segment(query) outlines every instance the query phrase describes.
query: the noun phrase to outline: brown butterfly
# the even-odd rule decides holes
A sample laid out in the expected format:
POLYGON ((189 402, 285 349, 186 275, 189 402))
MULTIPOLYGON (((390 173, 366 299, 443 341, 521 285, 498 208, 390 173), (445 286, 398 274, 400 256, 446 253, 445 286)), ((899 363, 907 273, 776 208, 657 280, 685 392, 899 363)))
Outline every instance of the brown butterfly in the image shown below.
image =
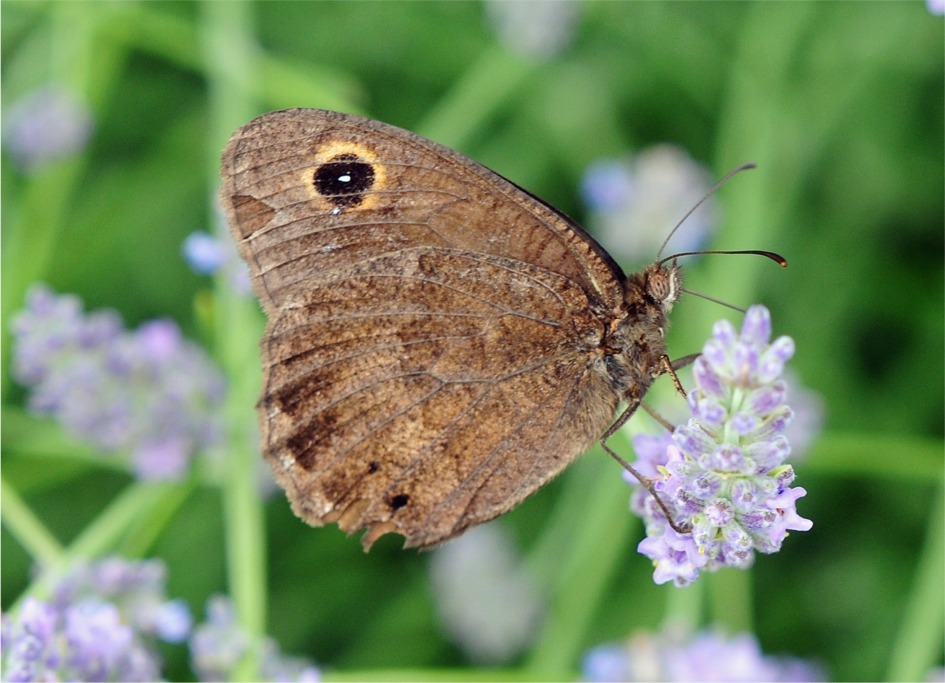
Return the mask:
POLYGON ((266 457, 298 516, 314 526, 335 522, 348 533, 363 529, 365 550, 388 531, 406 536, 405 547, 429 547, 508 511, 552 479, 595 441, 609 437, 619 403, 627 403, 617 425, 633 414, 654 378, 672 369, 664 343, 667 316, 681 289, 680 270, 664 260, 628 276, 590 235, 563 214, 501 176, 447 148, 406 131, 366 118, 320 110, 295 109, 266 114, 234 132, 222 157, 222 201, 240 253, 250 266, 254 288, 270 320, 262 344, 264 390, 258 406, 266 457))

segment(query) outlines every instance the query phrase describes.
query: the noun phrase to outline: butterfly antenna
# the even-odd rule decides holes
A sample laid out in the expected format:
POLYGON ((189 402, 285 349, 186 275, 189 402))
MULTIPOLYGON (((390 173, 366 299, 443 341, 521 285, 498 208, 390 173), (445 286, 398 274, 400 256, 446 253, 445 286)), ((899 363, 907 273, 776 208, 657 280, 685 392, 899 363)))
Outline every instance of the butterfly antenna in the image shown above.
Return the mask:
POLYGON ((721 300, 683 287, 680 291, 717 304, 743 314, 746 313, 746 309, 742 308, 721 300))
POLYGON ((782 267, 787 267, 787 262, 785 258, 776 252, 761 250, 705 250, 703 251, 697 251, 681 252, 673 254, 658 261, 661 264, 679 257, 694 255, 720 254, 731 255, 759 255, 770 259, 776 262, 782 267))
POLYGON ((661 246, 657 255, 657 259, 659 262, 661 254, 672 237, 684 222, 711 196, 734 176, 740 172, 755 168, 756 164, 749 162, 740 165, 730 171, 709 190, 682 218, 674 227, 667 236, 661 246))

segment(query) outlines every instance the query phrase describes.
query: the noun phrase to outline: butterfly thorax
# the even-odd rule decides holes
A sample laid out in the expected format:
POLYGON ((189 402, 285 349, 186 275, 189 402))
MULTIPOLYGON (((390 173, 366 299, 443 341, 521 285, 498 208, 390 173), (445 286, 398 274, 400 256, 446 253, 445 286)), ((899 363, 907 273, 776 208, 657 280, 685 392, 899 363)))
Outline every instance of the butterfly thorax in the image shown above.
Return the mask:
POLYGON ((664 332, 668 325, 668 314, 681 290, 681 276, 679 268, 675 265, 666 266, 656 263, 639 273, 630 274, 625 282, 623 305, 620 312, 611 320, 603 345, 605 366, 611 385, 621 398, 642 397, 654 379, 665 371, 663 359, 666 355, 664 332))

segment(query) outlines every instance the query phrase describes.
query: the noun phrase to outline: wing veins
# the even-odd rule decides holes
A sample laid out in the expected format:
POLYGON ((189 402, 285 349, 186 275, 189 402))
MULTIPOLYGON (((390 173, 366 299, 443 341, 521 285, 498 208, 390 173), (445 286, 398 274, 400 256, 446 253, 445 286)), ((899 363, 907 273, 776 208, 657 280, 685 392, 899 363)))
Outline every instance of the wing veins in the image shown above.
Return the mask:
MULTIPOLYGON (((429 518, 434 519, 441 509, 456 497, 463 485, 494 460, 499 455, 496 451, 503 445, 508 443, 509 439, 520 432, 524 428, 525 420, 519 420, 512 430, 504 437, 502 441, 494 446, 485 460, 463 480, 463 484, 458 486, 430 512, 429 518)), ((577 383, 571 391, 554 423, 555 426, 547 430, 545 438, 541 442, 542 447, 548 443, 566 413, 565 409, 578 387, 577 383)), ((476 495, 484 489, 494 475, 494 472, 482 480, 469 498, 462 512, 458 519, 462 519, 473 505, 476 495)), ((522 500, 519 496, 525 484, 539 465, 539 457, 532 460, 532 466, 527 475, 520 478, 520 483, 511 499, 516 500, 522 500)))
MULTIPOLYGON (((361 347, 355 352, 337 357, 328 362, 312 367, 313 370, 322 368, 339 361, 349 360, 357 357, 367 352, 404 347, 444 340, 453 340, 470 339, 483 336, 481 333, 465 335, 448 335, 411 340, 397 343, 381 344, 365 347, 361 347)), ((266 367, 272 368, 314 352, 309 349, 273 362, 268 363, 266 367)), ((319 351, 339 346, 347 346, 353 341, 373 338, 370 336, 364 336, 353 339, 345 339, 329 345, 319 347, 319 351)))

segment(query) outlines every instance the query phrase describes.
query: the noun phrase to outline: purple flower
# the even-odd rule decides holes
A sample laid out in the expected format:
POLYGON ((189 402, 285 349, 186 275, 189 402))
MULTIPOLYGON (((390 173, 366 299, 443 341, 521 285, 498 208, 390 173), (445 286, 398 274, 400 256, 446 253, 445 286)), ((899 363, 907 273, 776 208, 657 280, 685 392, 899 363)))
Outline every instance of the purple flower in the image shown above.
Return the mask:
MULTIPOLYGON (((585 172, 582 182, 582 194, 590 212, 588 223, 593 232, 618 260, 635 261, 651 261, 678 220, 705 195, 711 185, 711 177, 706 169, 694 161, 685 150, 671 145, 659 145, 643 151, 629 159, 601 159, 592 163, 585 172)), ((717 225, 714 205, 710 197, 687 221, 670 243, 673 250, 688 251, 699 249, 717 225)))
POLYGON ((245 263, 238 256, 231 240, 222 241, 204 231, 196 231, 186 238, 183 245, 183 254, 186 261, 194 272, 201 275, 212 275, 222 272, 230 286, 235 292, 242 294, 249 294, 251 290, 249 270, 245 263))
POLYGON ((69 660, 72 667, 89 673, 88 680, 107 680, 109 673, 123 666, 123 659, 131 647, 134 639, 134 633, 130 627, 122 623, 120 615, 115 605, 90 598, 66 609, 64 617, 64 629, 67 646, 71 656, 69 660))
POLYGON ((193 456, 218 442, 223 431, 219 412, 224 396, 224 381, 202 349, 184 340, 177 325, 169 320, 152 320, 133 332, 124 332, 120 318, 112 311, 83 314, 79 300, 73 295, 58 296, 40 284, 28 291, 26 307, 14 320, 13 376, 30 389, 29 406, 33 411, 55 417, 69 432, 106 451, 128 450, 137 475, 146 479, 178 479, 186 474, 193 456))
POLYGON ((522 566, 514 544, 501 525, 491 524, 472 529, 432 553, 429 571, 438 615, 443 628, 472 661, 481 664, 494 664, 507 662, 522 652, 536 636, 544 608, 537 586, 522 566))
POLYGON ((583 680, 604 683, 616 683, 633 680, 629 657, 627 651, 623 646, 615 644, 595 647, 585 655, 582 664, 583 680))
POLYGON ((669 436, 635 438, 639 471, 655 481, 654 488, 671 511, 676 527, 689 527, 690 533, 680 533, 673 529, 656 500, 641 488, 632 496, 632 509, 645 519, 647 535, 637 549, 654 561, 656 583, 672 581, 680 586, 693 582, 702 571, 713 571, 724 566, 747 568, 753 564, 755 552, 772 553, 777 551, 790 530, 809 530, 813 523, 797 515, 795 502, 807 493, 802 487, 790 488, 795 472, 784 462, 791 449, 784 432, 794 413, 784 402, 787 391, 781 375, 795 348, 792 339, 783 336, 769 344, 771 329, 770 315, 763 306, 749 308, 740 334, 726 321, 719 321, 694 366, 695 389, 687 395, 692 417, 669 436))
POLYGON ((93 119, 89 110, 73 93, 61 86, 52 84, 44 86, 29 93, 11 106, 5 117, 3 135, 6 148, 18 165, 28 171, 34 170, 48 163, 79 152, 86 146, 93 129, 93 119))
POLYGON ((239 626, 233 606, 229 599, 223 596, 214 596, 208 602, 206 608, 206 621, 196 625, 190 640, 191 666, 200 681, 221 681, 228 680, 229 673, 237 665, 249 646, 249 639, 239 626))
POLYGON ((787 389, 786 397, 790 402, 794 416, 785 429, 785 435, 791 446, 791 458, 795 463, 803 460, 807 455, 813 443, 823 430, 825 419, 825 403, 821 394, 803 384, 800 377, 788 368, 784 377, 787 389))
POLYGON ((582 180, 581 189, 585 203, 593 211, 605 213, 617 212, 625 208, 633 195, 634 175, 630 165, 621 160, 608 158, 602 158, 591 163, 586 170, 582 180))
POLYGON ((485 5, 487 17, 500 42, 510 51, 533 59, 549 59, 562 52, 571 42, 578 22, 580 5, 568 0, 527 0, 516 2, 507 2, 499 0, 491 0, 485 5))
POLYGON ((322 680, 321 671, 308 660, 302 657, 294 657, 283 654, 273 639, 268 638, 263 641, 261 648, 261 655, 260 672, 264 680, 279 682, 317 683, 322 680))
POLYGON ((189 608, 183 600, 178 599, 162 603, 150 612, 148 622, 151 629, 161 640, 171 643, 178 643, 184 641, 190 633, 192 620, 189 608))
POLYGON ((213 274, 221 267, 225 260, 225 250, 220 241, 204 231, 197 231, 187 236, 183 245, 183 252, 186 261, 196 273, 204 275, 213 274))
POLYGON ((16 614, 3 614, 2 679, 14 681, 61 680, 117 681, 150 681, 159 679, 161 663, 156 647, 157 640, 176 642, 186 636, 190 626, 189 612, 182 602, 165 600, 165 567, 158 561, 131 562, 120 558, 110 558, 94 564, 81 564, 72 568, 54 587, 49 602, 27 597, 16 614))
POLYGON ((752 635, 745 633, 728 638, 716 632, 702 632, 693 637, 685 646, 676 648, 676 656, 666 659, 670 675, 669 680, 680 681, 810 681, 823 680, 817 667, 797 659, 769 657, 764 655, 758 642, 752 635))
MULTIPOLYGON (((191 664, 200 681, 219 681, 232 680, 232 672, 245 654, 254 644, 252 640, 239 625, 234 608, 228 597, 217 595, 208 600, 206 609, 207 619, 196 627, 190 640, 191 664)), ((263 680, 313 682, 321 680, 320 670, 307 660, 283 655, 273 638, 265 638, 258 644, 260 655, 260 673, 263 680)))
POLYGON ((804 660, 790 657, 776 657, 764 655, 756 639, 748 633, 727 638, 716 631, 703 631, 690 636, 679 629, 668 628, 662 633, 652 634, 643 632, 635 634, 624 643, 603 645, 590 650, 585 656, 582 664, 583 678, 587 681, 698 681, 702 682, 723 681, 813 681, 824 680, 824 674, 818 666, 804 660))

